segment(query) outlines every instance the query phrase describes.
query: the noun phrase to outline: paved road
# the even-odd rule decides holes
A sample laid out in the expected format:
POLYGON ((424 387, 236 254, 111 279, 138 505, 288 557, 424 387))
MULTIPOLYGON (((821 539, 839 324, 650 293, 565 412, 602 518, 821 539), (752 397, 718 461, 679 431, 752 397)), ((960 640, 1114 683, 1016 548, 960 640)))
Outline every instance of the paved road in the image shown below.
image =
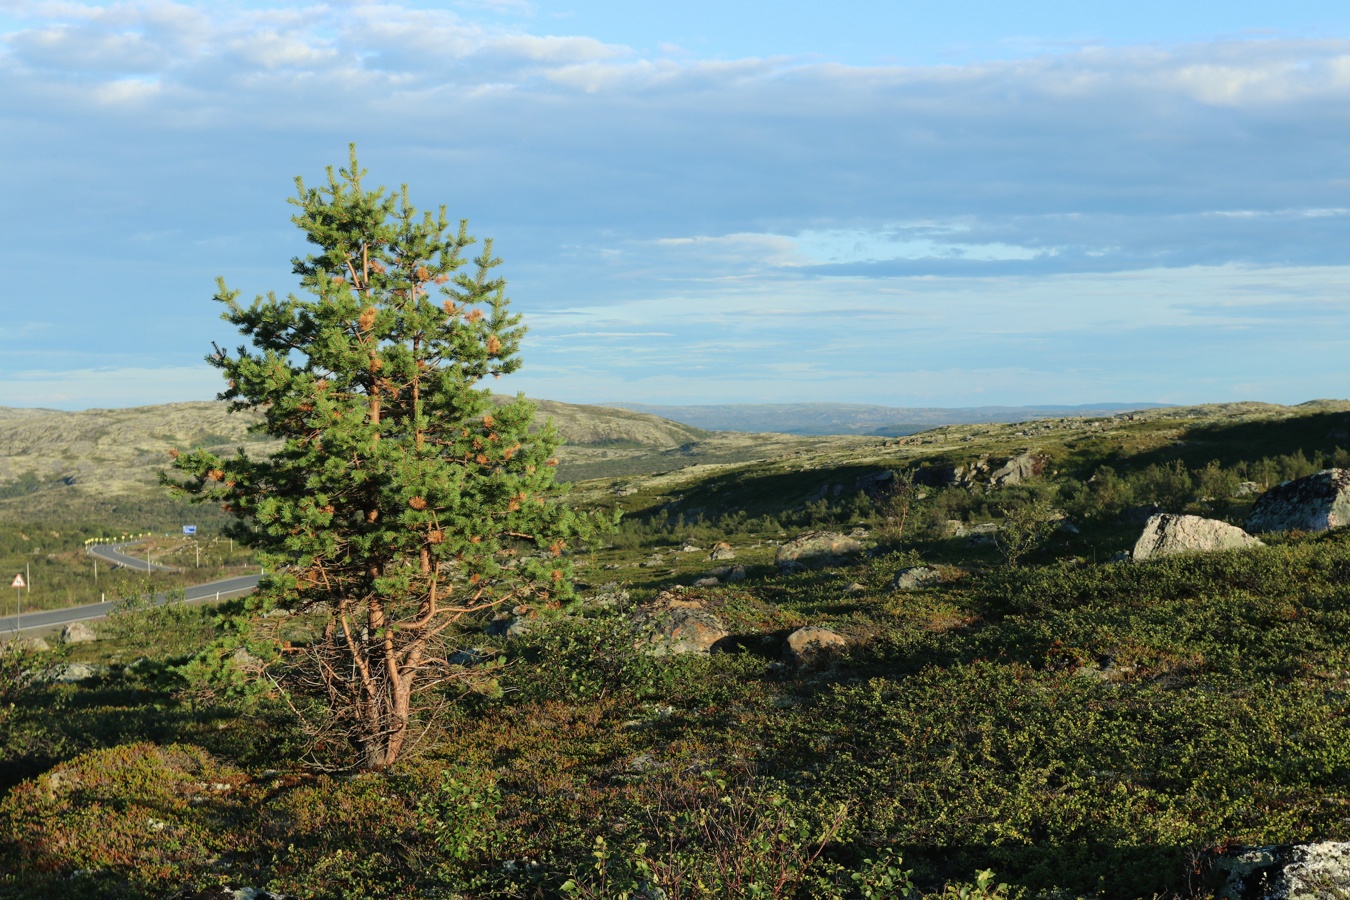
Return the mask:
MULTIPOLYGON (((39 613, 25 613, 17 617, 6 615, 0 618, 0 635, 43 629, 51 629, 86 619, 101 619, 117 604, 108 599, 108 603, 90 603, 85 606, 71 606, 61 610, 44 610, 39 613)), ((259 575, 238 575, 238 576, 187 588, 185 598, 189 600, 219 600, 248 593, 258 586, 259 575)), ((146 560, 124 555, 119 550, 127 544, 109 544, 90 548, 89 552, 100 559, 134 568, 138 563, 142 572, 146 571, 146 560), (120 560, 131 560, 127 564, 120 560)), ((166 603, 168 598, 166 594, 156 594, 155 603, 166 603)), ((156 564, 154 568, 166 568, 156 564)))
POLYGON ((89 554, 111 564, 136 570, 148 572, 152 570, 174 571, 172 567, 164 566, 153 562, 153 557, 148 561, 144 556, 136 557, 123 552, 124 548, 143 542, 138 540, 122 543, 102 545, 98 544, 92 545, 87 549, 89 554))

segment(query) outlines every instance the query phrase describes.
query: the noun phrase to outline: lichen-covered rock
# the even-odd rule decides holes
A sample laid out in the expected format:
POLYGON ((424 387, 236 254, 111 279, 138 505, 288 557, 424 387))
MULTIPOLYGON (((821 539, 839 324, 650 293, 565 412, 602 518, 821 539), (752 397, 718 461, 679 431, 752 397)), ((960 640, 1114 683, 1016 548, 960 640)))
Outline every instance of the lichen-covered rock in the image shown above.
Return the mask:
POLYGON ((625 606, 629 603, 630 597, 629 593, 619 582, 609 582, 602 585, 593 592, 583 596, 582 605, 588 608, 612 608, 625 606))
POLYGON ((223 886, 212 886, 192 891, 182 891, 174 895, 172 900, 290 900, 289 895, 275 893, 251 887, 246 887, 235 889, 223 886))
MULTIPOLYGON (((746 571, 744 566, 724 566, 716 567, 702 574, 700 580, 706 578, 716 579, 716 583, 729 583, 743 581, 746 577, 746 571)), ((699 585, 696 580, 695 586, 699 585)))
POLYGON ((1032 477, 1039 475, 1044 471, 1047 461, 1046 457, 1029 452, 1025 452, 1007 460, 1004 464, 989 473, 989 481, 991 485, 997 486, 1016 485, 1032 477))
POLYGON ((728 632, 717 617, 707 609, 701 599, 686 596, 677 591, 662 592, 653 602, 639 607, 629 618, 640 636, 640 641, 655 655, 712 652, 716 644, 728 636, 728 632))
POLYGON ((63 683, 76 683, 92 680, 104 675, 109 671, 107 666, 82 663, 62 663, 52 667, 42 674, 40 680, 48 682, 63 683))
POLYGON ((1133 550, 1132 558, 1136 561, 1191 552, 1210 552, 1263 546, 1262 542, 1235 526, 1219 521, 1196 516, 1164 513, 1151 516, 1133 550))
POLYGON ((486 629, 486 633, 491 636, 504 637, 509 640, 520 637, 527 633, 531 627, 531 621, 528 608, 523 607, 517 607, 509 612, 501 612, 489 622, 486 629))
POLYGON ((62 630, 60 640, 64 644, 71 644, 91 642, 96 640, 97 636, 92 627, 85 622, 77 621, 69 624, 62 630))
POLYGON ((0 640, 0 656, 10 653, 19 652, 48 652, 51 648, 47 641, 41 637, 25 638, 16 638, 11 637, 0 640))
POLYGON ((892 581, 892 589, 902 591, 912 591, 934 586, 940 583, 942 579, 941 573, 935 568, 927 566, 918 566, 902 569, 895 575, 892 581))
POLYGON ((800 665, 809 663, 843 650, 847 647, 847 640, 836 632, 826 628, 814 626, 808 626, 796 630, 789 635, 783 647, 782 656, 785 661, 800 665))
POLYGON ((1214 868, 1225 879, 1218 895, 1225 900, 1329 900, 1350 895, 1350 842, 1317 842, 1313 843, 1278 846, 1240 848, 1223 854, 1215 862, 1214 868))
POLYGON ((1250 532, 1280 532, 1294 530, 1316 532, 1350 525, 1350 469, 1327 469, 1305 477, 1286 482, 1268 490, 1257 499, 1245 523, 1250 532))
POLYGON ((827 531, 813 531, 802 535, 780 546, 775 556, 775 564, 781 568, 790 569, 809 565, 824 564, 863 552, 863 547, 859 541, 839 533, 827 531))

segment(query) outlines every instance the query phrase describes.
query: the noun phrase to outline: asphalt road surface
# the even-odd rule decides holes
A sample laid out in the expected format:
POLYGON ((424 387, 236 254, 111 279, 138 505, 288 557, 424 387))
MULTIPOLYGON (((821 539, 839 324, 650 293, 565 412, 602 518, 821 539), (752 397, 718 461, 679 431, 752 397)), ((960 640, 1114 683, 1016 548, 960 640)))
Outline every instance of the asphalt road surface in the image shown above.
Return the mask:
POLYGON ((101 545, 99 544, 91 545, 88 550, 89 555, 94 556, 110 564, 121 566, 134 570, 144 571, 159 570, 171 571, 173 568, 153 563, 153 557, 149 560, 144 556, 137 557, 123 552, 124 548, 140 542, 130 541, 125 543, 101 545))
MULTIPOLYGON (((71 622, 102 618, 114 608, 115 602, 110 601, 56 610, 38 611, 0 617, 0 636, 27 631, 62 627, 71 622)), ((229 578, 190 587, 185 590, 185 602, 224 599, 254 591, 261 577, 256 574, 229 578)), ((122 554, 119 549, 127 545, 101 545, 90 550, 91 554, 109 562, 122 564, 134 569, 139 565, 141 571, 146 571, 146 561, 122 554)), ((159 593, 156 597, 157 604, 169 601, 167 594, 159 593)), ((155 564, 155 568, 164 568, 155 564)))

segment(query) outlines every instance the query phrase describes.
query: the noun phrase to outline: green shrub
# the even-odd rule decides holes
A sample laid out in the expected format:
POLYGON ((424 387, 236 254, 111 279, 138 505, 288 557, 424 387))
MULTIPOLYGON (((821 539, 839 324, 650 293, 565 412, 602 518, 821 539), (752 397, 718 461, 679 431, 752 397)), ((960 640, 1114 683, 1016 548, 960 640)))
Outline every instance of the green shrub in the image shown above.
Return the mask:
POLYGON ((185 604, 183 588, 157 592, 153 582, 139 582, 128 586, 101 627, 104 636, 118 644, 125 653, 148 656, 160 660, 194 655, 216 637, 215 611, 207 607, 185 604))
POLYGON ((131 893, 158 891, 199 875, 209 861, 238 848, 230 827, 253 795, 247 775, 213 760, 206 752, 193 746, 138 743, 89 752, 13 789, 0 805, 0 834, 5 835, 4 868, 22 875, 62 879, 81 869, 127 883, 131 893))
POLYGON ((523 637, 514 640, 507 646, 512 657, 527 664, 508 668, 503 681, 524 701, 563 700, 582 702, 602 699, 617 694, 645 697, 654 692, 663 681, 666 666, 661 661, 637 648, 635 630, 622 613, 607 611, 593 617, 567 617, 541 621, 523 637))

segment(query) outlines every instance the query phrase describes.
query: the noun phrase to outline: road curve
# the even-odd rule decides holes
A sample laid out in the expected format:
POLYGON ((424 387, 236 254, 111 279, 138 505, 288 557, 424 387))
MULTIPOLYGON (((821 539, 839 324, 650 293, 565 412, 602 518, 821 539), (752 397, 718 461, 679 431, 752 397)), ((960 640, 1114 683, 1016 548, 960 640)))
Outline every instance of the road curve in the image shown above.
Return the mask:
POLYGON ((138 558, 122 552, 124 547, 143 542, 140 540, 105 545, 95 544, 88 548, 88 554, 113 565, 125 567, 130 569, 149 572, 151 569, 165 571, 176 571, 173 567, 163 566, 145 558, 138 558))
MULTIPOLYGON (((33 630, 60 627, 72 622, 101 618, 107 615, 117 604, 113 601, 109 601, 56 610, 48 610, 0 617, 0 636, 33 630)), ((185 601, 223 599, 251 592, 256 588, 261 576, 256 574, 228 578, 186 588, 185 601)), ((168 602, 168 595, 159 592, 156 596, 156 603, 168 602)), ((146 561, 138 560, 142 567, 146 561)), ((109 559, 100 553, 100 558, 109 559)))

